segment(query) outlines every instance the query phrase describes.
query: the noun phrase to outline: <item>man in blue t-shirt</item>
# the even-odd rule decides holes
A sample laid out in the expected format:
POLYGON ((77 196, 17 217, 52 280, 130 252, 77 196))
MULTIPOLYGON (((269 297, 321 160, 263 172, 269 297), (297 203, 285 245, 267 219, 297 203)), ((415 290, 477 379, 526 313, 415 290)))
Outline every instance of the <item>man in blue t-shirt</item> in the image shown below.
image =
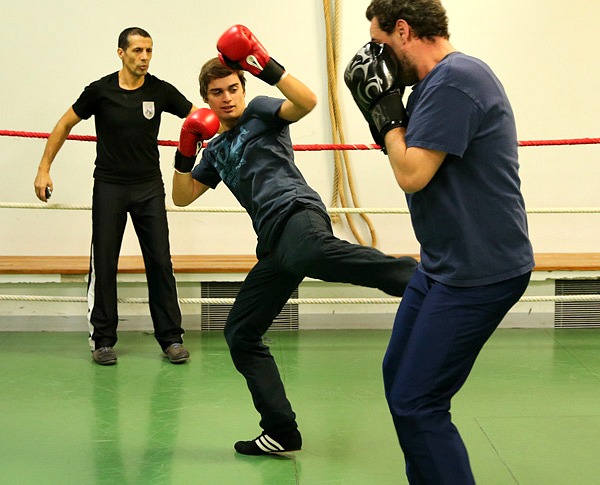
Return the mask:
POLYGON ((484 62, 456 51, 449 41, 447 14, 439 0, 372 0, 366 12, 372 40, 357 53, 346 69, 345 79, 377 142, 388 155, 397 182, 406 195, 415 234, 421 246, 421 260, 400 304, 383 366, 386 397, 405 458, 407 475, 411 484, 474 484, 467 451, 449 413, 451 400, 465 382, 483 345, 527 287, 534 264, 518 170, 517 140, 514 115, 501 83, 484 62), (402 98, 404 86, 414 85, 405 110, 402 98))
POLYGON ((136 26, 124 30, 119 36, 117 53, 122 62, 123 68, 88 85, 77 100, 60 119, 48 139, 34 184, 37 197, 46 202, 53 188, 50 172, 51 164, 74 126, 82 120, 94 116, 97 137, 92 208, 92 241, 88 293, 88 307, 89 339, 93 360, 100 365, 114 365, 118 356, 113 348, 117 342, 118 311, 117 300, 117 267, 122 240, 129 213, 139 240, 144 260, 148 286, 149 304, 156 340, 171 362, 182 363, 188 360, 189 354, 182 344, 181 314, 171 260, 164 186, 160 169, 157 140, 162 112, 168 112, 183 119, 196 108, 172 85, 148 73, 153 47, 152 39, 146 31, 136 26))
POLYGON ((295 164, 289 125, 307 115, 317 103, 314 93, 269 56, 264 48, 246 27, 237 25, 228 30, 218 41, 219 57, 206 62, 200 73, 200 94, 211 109, 200 109, 184 122, 175 161, 173 200, 177 206, 186 206, 222 181, 248 212, 258 239, 256 251, 258 262, 246 278, 227 319, 225 335, 235 367, 245 377, 255 406, 261 417, 260 425, 263 431, 255 440, 237 442, 234 449, 241 454, 257 455, 301 449, 302 441, 295 414, 288 399, 275 362, 262 338, 294 290, 306 276, 327 281, 351 283, 380 289, 394 296, 401 296, 417 262, 411 257, 393 258, 375 249, 349 243, 334 237, 330 220, 320 196, 309 186, 295 164), (266 82, 277 87, 285 99, 257 96, 246 107, 245 96, 245 79, 243 69, 250 72, 266 82), (195 168, 197 142, 211 137, 218 128, 220 134, 208 144, 195 168))

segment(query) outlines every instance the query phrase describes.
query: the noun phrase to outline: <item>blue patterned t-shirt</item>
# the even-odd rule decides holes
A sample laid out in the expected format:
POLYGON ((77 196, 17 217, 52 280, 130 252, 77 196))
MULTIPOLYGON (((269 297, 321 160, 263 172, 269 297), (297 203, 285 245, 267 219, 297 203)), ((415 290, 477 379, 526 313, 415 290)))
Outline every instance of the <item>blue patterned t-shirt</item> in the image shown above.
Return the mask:
POLYGON ((327 214, 326 208, 317 192, 309 186, 294 162, 294 152, 290 136, 289 122, 278 117, 278 112, 284 100, 264 96, 260 96, 253 99, 247 106, 236 127, 223 133, 209 142, 206 148, 201 153, 201 159, 192 172, 193 178, 214 189, 222 180, 251 217, 254 229, 258 237, 257 254, 262 254, 272 248, 287 217, 299 206, 305 206, 317 208, 327 214))

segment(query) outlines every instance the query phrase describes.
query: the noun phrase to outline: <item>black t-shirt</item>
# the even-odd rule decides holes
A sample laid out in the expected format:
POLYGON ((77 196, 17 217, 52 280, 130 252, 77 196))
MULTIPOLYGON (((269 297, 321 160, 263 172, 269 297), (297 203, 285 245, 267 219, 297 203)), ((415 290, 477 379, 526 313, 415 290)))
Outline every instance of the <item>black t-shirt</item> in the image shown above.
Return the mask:
POLYGON ((186 118, 193 105, 174 86, 149 74, 145 75, 144 85, 134 90, 127 90, 119 87, 118 72, 114 72, 88 85, 74 104, 73 109, 79 118, 86 119, 94 115, 97 138, 96 156, 94 176, 97 180, 115 183, 129 184, 161 179, 157 141, 162 112, 171 113, 181 118, 186 118))

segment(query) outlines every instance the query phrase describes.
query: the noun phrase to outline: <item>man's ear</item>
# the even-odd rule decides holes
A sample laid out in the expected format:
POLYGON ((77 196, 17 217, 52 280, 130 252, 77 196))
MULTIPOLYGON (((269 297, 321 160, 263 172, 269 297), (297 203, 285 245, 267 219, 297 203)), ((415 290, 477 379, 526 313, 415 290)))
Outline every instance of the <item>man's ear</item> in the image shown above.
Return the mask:
POLYGON ((395 30, 395 34, 399 36, 402 40, 406 40, 410 32, 410 28, 406 21, 403 19, 399 19, 396 21, 395 30))

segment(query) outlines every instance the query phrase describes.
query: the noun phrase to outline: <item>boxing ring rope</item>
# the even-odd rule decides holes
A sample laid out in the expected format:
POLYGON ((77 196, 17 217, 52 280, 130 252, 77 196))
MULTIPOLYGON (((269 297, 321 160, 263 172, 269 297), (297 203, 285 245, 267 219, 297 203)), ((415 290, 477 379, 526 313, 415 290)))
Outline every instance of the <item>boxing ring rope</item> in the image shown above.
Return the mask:
MULTIPOLYGON (((87 210, 91 210, 91 205, 47 203, 22 203, 0 202, 0 208, 21 209, 87 210)), ((385 214, 409 214, 409 210, 405 208, 327 208, 329 214, 354 213, 385 214)), ((587 214, 600 213, 600 207, 586 207, 572 208, 567 207, 563 208, 533 208, 527 209, 527 213, 532 214, 570 214, 585 213, 587 214)), ((193 212, 216 213, 246 213, 245 209, 241 207, 187 207, 167 206, 167 212, 193 212)))
MULTIPOLYGON (((343 150, 351 151, 354 150, 380 150, 379 146, 375 144, 300 144, 293 145, 294 151, 320 151, 343 150)), ((577 138, 573 139, 537 140, 521 141, 517 142, 520 147, 551 146, 574 145, 583 145, 600 144, 600 138, 577 138)), ((36 132, 5 130, 0 130, 0 136, 34 138, 48 138, 50 134, 45 132, 36 132)), ((96 142, 96 136, 88 135, 69 135, 66 140, 96 142)), ((176 147, 179 142, 170 140, 158 140, 158 146, 169 146, 176 147)))
MULTIPOLYGON (((290 298, 286 304, 397 304, 400 302, 402 298, 290 298)), ((539 302, 555 302, 564 303, 589 301, 593 302, 600 301, 600 294, 593 295, 571 295, 549 296, 524 296, 518 302, 536 303, 539 302)), ((36 301, 70 303, 87 303, 87 297, 40 296, 35 295, 0 295, 0 301, 36 301)), ((234 298, 178 298, 179 304, 233 304, 235 300, 234 298)), ((148 298, 117 298, 118 303, 126 303, 141 304, 149 302, 148 298)))
MULTIPOLYGON (((402 298, 293 298, 288 300, 287 304, 398 304, 402 298)), ((579 302, 600 302, 600 294, 591 295, 524 296, 518 301, 525 303, 550 302, 562 303, 579 302)), ((22 203, 0 202, 0 208, 18 209, 91 210, 91 205, 40 203, 22 203)), ((306 144, 293 146, 295 151, 360 150, 380 150, 377 144, 306 144)), ((32 301, 71 303, 87 303, 87 297, 44 296, 30 295, 0 295, 0 301, 32 301)), ((519 141, 519 147, 559 146, 564 145, 587 145, 600 144, 600 138, 577 138, 575 139, 542 140, 519 141)), ((332 207, 327 209, 330 214, 355 213, 360 214, 410 214, 407 208, 336 208, 332 207)), ((579 208, 540 208, 526 209, 529 214, 586 214, 600 213, 600 207, 581 207, 579 208)), ((169 206, 166 211, 174 212, 237 213, 244 213, 245 209, 238 207, 179 207, 169 206)), ((234 298, 179 298, 180 304, 233 304, 234 298)), ((48 138, 49 133, 0 130, 0 136, 35 138, 48 138)), ((117 298, 118 303, 148 304, 148 298, 117 298)), ((84 135, 69 135, 68 140, 96 142, 96 137, 84 135)), ((177 141, 159 140, 158 144, 164 146, 177 146, 177 141)))

